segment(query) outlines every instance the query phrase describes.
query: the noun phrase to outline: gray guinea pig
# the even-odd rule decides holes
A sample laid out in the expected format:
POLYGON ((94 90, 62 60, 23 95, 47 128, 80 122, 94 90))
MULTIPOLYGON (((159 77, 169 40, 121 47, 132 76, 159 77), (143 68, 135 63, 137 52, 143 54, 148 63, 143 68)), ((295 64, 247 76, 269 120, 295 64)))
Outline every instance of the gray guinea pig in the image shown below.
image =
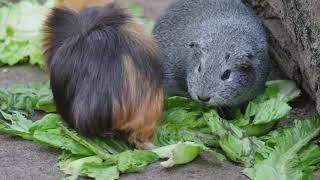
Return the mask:
POLYGON ((179 0, 170 6, 165 14, 157 21, 154 33, 159 43, 160 48, 162 52, 162 59, 161 63, 164 69, 165 87, 167 95, 188 95, 196 100, 211 106, 235 106, 245 102, 254 97, 263 90, 270 68, 270 64, 266 34, 261 22, 251 9, 246 6, 241 0, 179 0))

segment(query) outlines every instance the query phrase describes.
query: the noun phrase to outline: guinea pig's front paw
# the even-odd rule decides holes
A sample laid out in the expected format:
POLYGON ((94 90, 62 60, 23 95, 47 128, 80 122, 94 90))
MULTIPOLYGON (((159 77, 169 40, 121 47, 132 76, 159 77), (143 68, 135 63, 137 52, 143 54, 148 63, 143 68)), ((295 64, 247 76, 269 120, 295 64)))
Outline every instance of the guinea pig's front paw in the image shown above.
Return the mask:
POLYGON ((139 143, 135 144, 136 148, 146 150, 150 150, 158 148, 158 147, 153 144, 154 143, 149 142, 145 142, 143 143, 139 143))
POLYGON ((154 143, 148 142, 144 142, 140 141, 135 138, 129 138, 129 142, 134 145, 137 149, 146 150, 150 150, 155 149, 158 147, 153 144, 154 143))

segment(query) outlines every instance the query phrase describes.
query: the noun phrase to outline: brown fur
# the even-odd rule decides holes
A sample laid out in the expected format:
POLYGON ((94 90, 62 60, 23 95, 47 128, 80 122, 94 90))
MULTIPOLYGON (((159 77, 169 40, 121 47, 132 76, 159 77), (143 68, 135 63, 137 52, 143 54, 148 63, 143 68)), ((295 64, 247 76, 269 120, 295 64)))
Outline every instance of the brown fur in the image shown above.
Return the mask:
MULTIPOLYGON (((82 10, 83 9, 98 6, 108 5, 109 4, 114 3, 114 0, 61 0, 56 7, 58 8, 65 9, 69 9, 78 12, 82 10)), ((45 51, 50 50, 48 49, 52 47, 52 43, 54 38, 51 30, 47 28, 49 27, 45 25, 43 30, 45 34, 44 36, 43 43, 43 47, 45 51)), ((48 22, 45 22, 45 24, 48 24, 48 22)))
MULTIPOLYGON (((123 76, 126 77, 125 89, 127 94, 120 98, 120 100, 114 99, 112 101, 113 108, 112 109, 112 130, 124 132, 129 135, 129 141, 133 142, 138 148, 149 148, 151 144, 148 144, 153 136, 158 122, 161 116, 163 103, 163 91, 161 85, 146 78, 138 71, 129 55, 122 55, 122 61, 124 69, 123 76), (145 89, 145 95, 138 91, 140 89, 145 89)), ((132 18, 124 25, 120 27, 119 31, 137 42, 149 54, 155 57, 158 57, 158 49, 156 44, 153 39, 152 35, 144 29, 142 25, 139 24, 132 18)), ((115 2, 112 0, 65 0, 58 4, 58 8, 69 9, 78 12, 86 8, 106 5, 115 2)), ((44 48, 49 51, 53 47, 52 43, 55 38, 50 29, 45 29, 44 48)))
POLYGON ((63 0, 59 3, 58 7, 66 8, 71 9, 75 11, 79 11, 86 8, 90 8, 90 7, 106 5, 114 2, 114 0, 63 0))
POLYGON ((128 93, 130 98, 126 99, 122 99, 122 106, 114 102, 113 115, 113 126, 114 130, 119 130, 124 131, 130 135, 130 139, 137 147, 142 148, 150 141, 154 134, 154 132, 161 115, 163 103, 163 93, 161 88, 155 86, 149 81, 140 76, 139 72, 135 69, 130 57, 124 56, 123 58, 125 63, 126 75, 128 78, 128 93), (138 80, 144 82, 143 87, 149 89, 148 94, 144 94, 140 96, 136 89, 139 89, 135 86, 138 84, 138 80))
POLYGON ((130 22, 123 27, 123 30, 128 32, 128 34, 129 34, 136 37, 136 39, 146 48, 144 49, 151 52, 149 53, 155 54, 155 56, 158 51, 156 43, 152 34, 146 31, 143 26, 139 24, 136 21, 132 20, 134 21, 130 22))
MULTIPOLYGON (((130 139, 134 144, 140 148, 146 148, 146 147, 153 136, 157 125, 157 123, 160 118, 162 112, 163 100, 163 91, 161 88, 157 87, 147 80, 140 76, 139 72, 135 69, 133 64, 131 58, 127 56, 123 56, 126 72, 128 79, 129 96, 132 99, 123 100, 124 104, 128 105, 130 107, 119 106, 119 103, 114 109, 113 117, 118 117, 113 120, 114 125, 114 129, 125 131, 130 134, 130 139), (144 89, 151 89, 147 92, 150 94, 144 94, 143 97, 136 97, 140 93, 136 91, 136 86, 139 81, 144 81, 144 89)), ((144 29, 141 25, 134 21, 129 22, 129 23, 122 27, 122 30, 127 32, 128 35, 135 37, 137 41, 145 47, 145 51, 148 51, 156 56, 158 51, 156 44, 151 34, 144 29)))

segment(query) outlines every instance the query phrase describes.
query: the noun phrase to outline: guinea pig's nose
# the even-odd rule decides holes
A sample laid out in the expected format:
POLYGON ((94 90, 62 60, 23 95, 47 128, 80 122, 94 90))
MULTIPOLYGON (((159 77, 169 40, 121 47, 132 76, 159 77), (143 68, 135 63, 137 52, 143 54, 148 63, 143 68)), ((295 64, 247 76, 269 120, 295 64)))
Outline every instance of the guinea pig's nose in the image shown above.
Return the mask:
POLYGON ((210 101, 211 97, 201 96, 197 96, 198 100, 202 102, 206 102, 205 103, 210 101))

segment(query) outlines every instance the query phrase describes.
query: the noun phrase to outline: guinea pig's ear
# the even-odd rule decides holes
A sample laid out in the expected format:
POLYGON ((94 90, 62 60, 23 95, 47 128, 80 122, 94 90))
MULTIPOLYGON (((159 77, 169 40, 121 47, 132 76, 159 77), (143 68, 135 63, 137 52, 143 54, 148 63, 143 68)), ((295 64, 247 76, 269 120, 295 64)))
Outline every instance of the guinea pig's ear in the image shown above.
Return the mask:
POLYGON ((249 72, 253 70, 253 66, 251 62, 251 61, 254 57, 252 53, 246 53, 246 54, 242 56, 241 60, 242 62, 236 65, 236 68, 243 72, 249 72))

